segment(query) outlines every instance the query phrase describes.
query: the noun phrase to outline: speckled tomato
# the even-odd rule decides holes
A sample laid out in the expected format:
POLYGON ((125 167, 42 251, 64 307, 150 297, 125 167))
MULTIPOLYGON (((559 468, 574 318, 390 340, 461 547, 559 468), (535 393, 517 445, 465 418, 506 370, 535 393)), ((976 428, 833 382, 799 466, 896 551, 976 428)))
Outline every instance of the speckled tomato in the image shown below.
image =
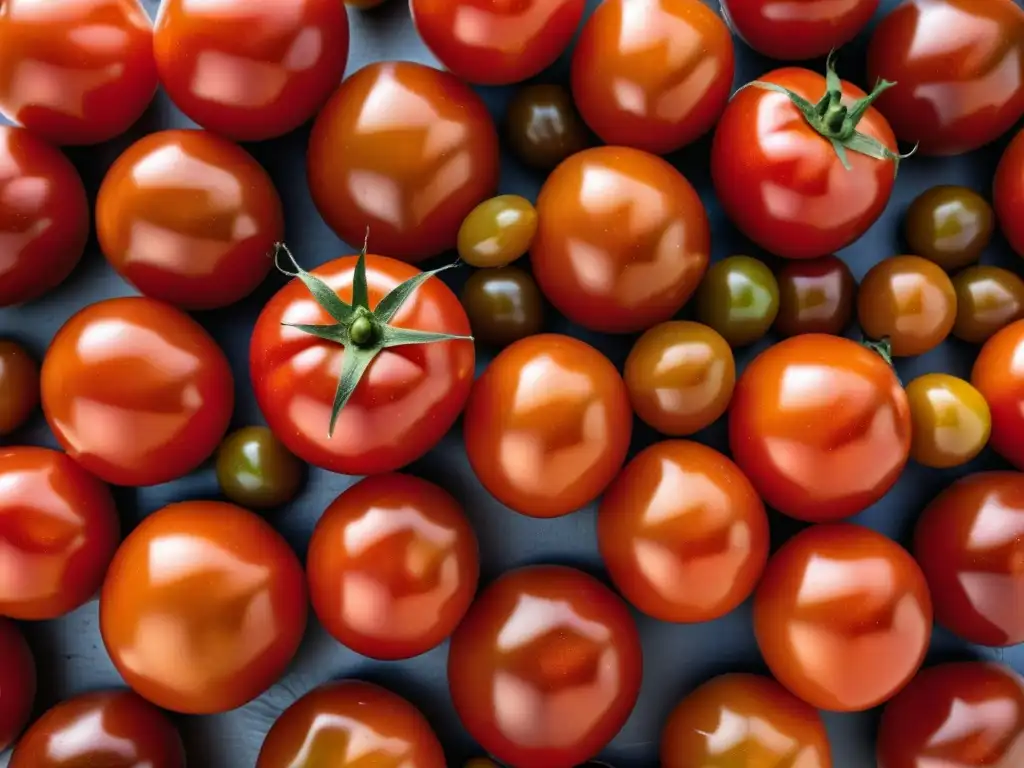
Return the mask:
POLYGON ((994 334, 983 346, 972 369, 971 382, 988 403, 992 418, 992 430, 990 441, 992 447, 1018 469, 1024 470, 1024 440, 1020 439, 1024 431, 1024 320, 1018 320, 994 334))
POLYGON ((36 665, 30 649, 17 626, 12 622, 4 618, 0 618, 0 751, 4 750, 13 742, 27 722, 33 706, 36 693, 36 665))
POLYGON ((993 191, 994 205, 1001 229, 1014 250, 1020 255, 1024 257, 1024 129, 1012 141, 1003 155, 997 168, 993 191))
POLYGON ((786 0, 722 0, 721 11, 727 22, 740 39, 756 51, 771 58, 787 60, 804 60, 824 56, 848 43, 868 24, 879 5, 879 0, 852 0, 838 4, 828 0, 801 0, 797 4, 786 0))

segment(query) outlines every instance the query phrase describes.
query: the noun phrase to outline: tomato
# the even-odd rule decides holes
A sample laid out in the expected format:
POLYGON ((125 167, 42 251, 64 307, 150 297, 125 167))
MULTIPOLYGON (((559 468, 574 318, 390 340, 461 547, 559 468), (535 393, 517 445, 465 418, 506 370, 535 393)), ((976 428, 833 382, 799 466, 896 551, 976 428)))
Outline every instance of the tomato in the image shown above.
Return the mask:
POLYGON ((187 0, 163 0, 158 14, 152 43, 161 82, 174 103, 198 125, 237 141, 257 141, 280 136, 297 128, 312 117, 339 84, 345 69, 349 47, 349 25, 344 5, 336 0, 293 0, 287 3, 226 0, 210 3, 187 0))
POLYGON ((1014 0, 904 0, 875 27, 867 52, 868 80, 887 79, 900 85, 881 96, 876 104, 901 140, 917 144, 918 152, 929 155, 954 155, 968 152, 990 142, 1007 132, 1024 113, 1024 9, 1014 0))
POLYGON ((632 428, 632 413, 625 384, 613 364, 596 349, 572 337, 544 333, 515 342, 497 355, 474 385, 463 419, 464 444, 471 466, 484 487, 503 504, 527 516, 550 518, 572 513, 593 501, 618 474, 628 451, 632 428))
POLYGON ((411 13, 416 29, 426 45, 445 67, 461 80, 484 85, 504 85, 529 79, 551 66, 568 46, 583 16, 585 0, 443 0, 410 0, 411 13))
POLYGON ((217 451, 216 462, 216 473, 222 493, 231 501, 247 509, 270 509, 288 503, 299 493, 305 475, 303 463, 286 449, 280 440, 267 427, 251 426, 237 430, 226 437, 217 451))
POLYGON ((734 255, 712 264, 702 280, 695 297, 697 319, 714 329, 733 347, 747 346, 759 340, 768 333, 779 311, 779 288, 776 278, 764 263, 749 256, 734 255))
POLYGON ((788 60, 805 60, 824 56, 853 40, 871 19, 879 5, 879 0, 855 0, 837 5, 828 0, 802 0, 796 5, 784 0, 723 0, 720 10, 730 27, 742 41, 761 54, 770 58, 788 60))
POLYGON ((445 758, 441 745, 423 715, 411 704, 396 694, 372 684, 358 681, 341 680, 318 687, 295 702, 276 721, 265 738, 255 768, 315 768, 319 766, 339 768, 445 768, 445 758))
POLYGON ((529 201, 519 195, 501 195, 485 201, 472 210, 460 226, 458 234, 458 251, 461 259, 471 265, 485 268, 505 266, 518 259, 528 251, 537 230, 537 212, 529 201))
POLYGON ((0 617, 0 751, 6 749, 15 739, 28 721, 36 694, 36 665, 31 652, 20 631, 13 622, 0 617))
POLYGON ((178 732, 164 714, 133 692, 123 689, 88 693, 61 702, 50 709, 28 729, 16 745, 8 768, 82 768, 105 766, 112 768, 185 768, 185 752, 178 732))
POLYGON ((738 383, 730 406, 729 435, 732 456, 769 506, 792 517, 813 522, 835 521, 855 514, 880 500, 900 476, 908 458, 911 441, 911 425, 908 399, 893 370, 878 353, 842 337, 810 334, 787 339, 764 351, 748 365, 738 383))
POLYGON ((570 320, 594 331, 625 333, 640 331, 672 318, 691 296, 708 266, 710 255, 710 229, 704 206, 693 187, 674 167, 652 154, 624 147, 597 147, 580 152, 563 162, 546 180, 537 200, 539 227, 531 249, 533 272, 544 295, 570 320))
POLYGON ((386 0, 344 0, 347 6, 363 10, 374 8, 382 4, 386 0))
POLYGON ((214 452, 227 428, 234 404, 233 374, 223 353, 201 326, 179 310, 147 297, 105 299, 74 314, 56 334, 44 358, 41 376, 43 410, 50 427, 65 450, 86 469, 111 484, 135 486, 154 485, 181 477, 195 469, 214 452))
POLYGON ((533 566, 504 573, 482 593, 452 637, 448 662, 448 678, 454 706, 467 731, 485 750, 512 768, 564 768, 591 758, 607 744, 626 721, 638 697, 642 668, 640 637, 628 609, 614 593, 592 577, 569 567, 533 566))
POLYGON ((100 596, 100 626, 104 645, 118 672, 135 691, 163 709, 192 714, 209 714, 235 709, 258 696, 280 678, 298 649, 307 621, 307 596, 303 571, 299 561, 284 539, 264 519, 239 507, 223 502, 187 501, 167 506, 147 516, 126 538, 112 561, 100 596))
POLYGON ((920 376, 907 385, 906 390, 910 406, 913 429, 911 451, 911 458, 924 466, 946 468, 964 464, 978 455, 987 443, 991 428, 991 417, 988 405, 980 393, 968 382, 945 373, 933 373, 920 376))
POLYGON ((27 351, 20 345, 12 341, 0 340, 0 436, 8 435, 22 426, 30 417, 38 405, 40 397, 39 366, 27 351))
POLYGON ((1021 363, 1024 358, 1024 320, 1018 320, 994 334, 983 346, 975 362, 971 376, 971 382, 985 399, 991 409, 992 425, 990 443, 994 449, 1018 469, 1024 470, 1024 442, 1020 439, 1024 431, 1024 367, 1021 363))
MULTIPOLYGON (((83 254, 90 227, 90 206, 79 173, 64 155, 24 129, 0 125, 0 239, 4 244, 4 257, 0 264, 0 307, 16 304, 37 298, 58 285, 71 273, 83 254)), ((4 10, 0 5, 0 19, 4 10)))
POLYGON ((471 324, 475 339, 480 342, 497 346, 505 346, 515 341, 541 332, 544 319, 544 306, 540 291, 530 274, 513 266, 477 270, 467 279, 460 297, 471 324))
POLYGON ((1024 280, 1009 270, 987 265, 975 265, 960 271, 952 279, 956 295, 957 312, 952 334, 962 340, 972 343, 983 343, 1002 328, 1017 320, 1024 318, 1024 280))
POLYGON ((533 84, 519 88, 512 97, 505 116, 505 131, 509 147, 526 165, 539 170, 550 171, 569 156, 586 148, 590 142, 590 138, 576 109, 569 91, 559 84, 533 84))
POLYGON ((110 168, 99 191, 96 215, 98 240, 111 266, 142 293, 187 309, 208 309, 226 306, 246 296, 262 282, 273 264, 269 256, 275 243, 283 238, 283 215, 281 202, 268 174, 251 156, 234 144, 204 131, 170 130, 154 133, 133 144, 110 168))
POLYGON ((480 570, 476 537, 459 503, 440 487, 408 474, 382 474, 363 479, 338 496, 320 517, 308 545, 307 571, 313 609, 325 629, 345 646, 369 658, 390 660, 412 658, 437 646, 452 633, 473 600, 480 570))
POLYGON ((310 138, 307 156, 307 172, 313 201, 328 225, 347 243, 362 243, 368 226, 376 251, 414 263, 455 247, 460 224, 478 203, 493 195, 498 185, 499 163, 498 137, 490 114, 481 98, 453 75, 413 62, 382 62, 368 65, 346 79, 317 117, 310 138))
POLYGON ((995 207, 1001 229, 1014 250, 1020 255, 1024 257, 1024 215, 1020 212, 1024 211, 1024 129, 1011 142, 1000 160, 995 177, 993 193, 995 207))
POLYGON ((949 185, 940 185, 926 190, 915 198, 908 209, 904 221, 904 235, 911 252, 936 263, 945 270, 952 271, 978 261, 992 239, 996 217, 989 203, 975 191, 964 187, 949 185))
POLYGON ((810 333, 841 335, 849 325, 852 319, 857 284, 848 266, 840 259, 831 254, 817 259, 788 261, 777 274, 779 290, 779 308, 773 329, 779 334, 786 337, 810 333))
POLYGON ((798 766, 802 768, 832 768, 831 752, 824 724, 818 712, 770 678, 751 674, 726 674, 712 679, 697 688, 683 699, 670 714, 662 733, 660 759, 661 768, 738 768, 798 766))

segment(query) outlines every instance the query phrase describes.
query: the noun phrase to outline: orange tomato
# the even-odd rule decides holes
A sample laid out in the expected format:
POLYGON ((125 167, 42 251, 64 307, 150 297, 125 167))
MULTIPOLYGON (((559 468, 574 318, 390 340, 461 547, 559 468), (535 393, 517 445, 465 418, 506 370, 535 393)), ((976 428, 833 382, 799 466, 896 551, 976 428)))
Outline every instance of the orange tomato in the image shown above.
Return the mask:
POLYGON ((991 412, 992 428, 989 442, 994 449, 1018 469, 1024 470, 1024 440, 1020 439, 1024 432, 1024 368, 1019 362, 1024 354, 1024 320, 1018 320, 998 331, 985 342, 972 369, 971 382, 988 404, 991 412))

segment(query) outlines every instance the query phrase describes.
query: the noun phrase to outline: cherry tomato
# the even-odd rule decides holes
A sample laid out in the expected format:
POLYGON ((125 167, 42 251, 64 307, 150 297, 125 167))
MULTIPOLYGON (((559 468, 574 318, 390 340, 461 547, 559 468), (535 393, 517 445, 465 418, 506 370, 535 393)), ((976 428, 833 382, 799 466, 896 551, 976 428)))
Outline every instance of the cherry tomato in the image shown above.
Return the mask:
POLYGON ((545 333, 523 339, 504 349, 491 363, 476 382, 465 411, 463 430, 468 461, 484 487, 504 505, 530 517, 557 517, 578 510, 593 501, 616 476, 626 458, 632 430, 632 413, 626 386, 614 365, 597 350, 576 338, 545 333))
POLYGON ((1024 440, 1020 439, 1024 431, 1024 369, 1020 362, 1024 357, 1024 320, 1018 320, 993 335, 983 346, 972 369, 971 382, 982 395, 990 407, 992 419, 992 430, 990 441, 992 447, 1018 469, 1024 470, 1024 440))
POLYGON ((993 236, 995 218, 992 208, 985 199, 973 190, 961 186, 941 185, 925 190, 910 205, 904 221, 904 233, 910 251, 937 264, 947 271, 955 270, 978 261, 993 236))
POLYGON ((917 144, 918 153, 933 155, 956 155, 984 146, 1009 130, 1024 113, 1024 9, 1014 0, 906 0, 892 11, 874 28, 867 54, 868 81, 884 79, 899 83, 879 98, 876 104, 901 140, 917 144))
POLYGON ((785 0, 722 0, 721 11, 730 27, 747 45, 767 57, 786 60, 804 60, 824 56, 850 42, 868 24, 879 5, 879 0, 855 0, 837 5, 828 0, 803 0, 795 5, 785 0))
POLYGON ((772 673, 789 690, 816 708, 835 711, 864 711, 889 699, 911 679, 925 657, 932 629, 932 605, 923 573, 909 553, 884 535, 860 526, 839 523, 814 526, 802 531, 785 543, 771 558, 754 596, 754 626, 759 648, 772 673))
POLYGON ((136 486, 153 485, 181 477, 195 469, 215 451, 228 426, 234 403, 233 376, 223 352, 197 322, 170 306, 143 296, 102 300, 74 314, 56 334, 44 358, 41 376, 43 409, 50 427, 65 450, 86 469, 111 484, 136 486))
POLYGON ((499 164, 498 137, 488 110, 477 94, 451 74, 412 62, 383 62, 368 65, 345 80, 320 113, 314 125, 307 154, 307 171, 313 200, 328 225, 347 243, 362 243, 368 226, 378 252, 413 263, 455 247, 460 225, 478 203, 493 195, 498 184, 499 164))
POLYGON ((835 521, 855 514, 881 499, 898 478, 908 458, 911 441, 910 411, 907 397, 892 369, 880 355, 855 342, 836 336, 809 334, 788 339, 768 348, 750 363, 739 380, 730 406, 729 435, 732 456, 769 506, 792 517, 813 522, 835 521))
POLYGON ((191 714, 209 714, 235 709, 258 696, 280 678, 300 645, 306 623, 307 597, 302 566, 283 538, 262 518, 237 506, 223 502, 189 501, 166 506, 144 518, 119 547, 105 579, 100 600, 100 627, 105 647, 119 673, 136 692, 164 709, 191 714))
POLYGON ((512 151, 526 164, 536 169, 550 171, 565 159, 589 146, 589 138, 568 90, 557 84, 534 84, 519 88, 510 101, 505 119, 505 132, 512 151))
POLYGON ((28 729, 16 745, 8 768, 87 768, 91 767, 128 768, 185 768, 185 755, 179 733, 162 712, 131 691, 124 689, 87 693, 62 702, 50 709, 28 729))
POLYGON ((6 0, 0 7, 0 113, 51 143, 62 145, 97 144, 125 133, 143 114, 157 91, 157 73, 154 61, 152 23, 139 0, 6 0))
POLYGON ((695 297, 697 318, 718 332, 733 347, 742 347, 760 340, 771 328, 779 309, 779 288, 775 277, 764 263, 748 256, 738 255, 729 257, 711 265, 700 284, 695 297))
POLYGON ((1011 246, 1019 255, 1024 256, 1024 216, 1020 215, 1024 208, 1024 130, 1022 130, 1010 144, 1001 159, 996 171, 993 194, 996 211, 1001 229, 1011 246))
MULTIPOLYGON (((89 233, 90 207, 81 179, 76 169, 64 155, 24 129, 0 125, 0 240, 4 245, 4 257, 0 262, 0 307, 28 301, 37 298, 58 285, 70 274, 82 256, 89 233)), ((0 20, 5 9, 11 6, 0 6, 0 20)))
POLYGON ((153 48, 161 82, 175 104, 198 125, 237 141, 258 141, 286 134, 309 120, 340 83, 348 57, 349 25, 344 5, 336 0, 293 0, 289 2, 250 2, 246 0, 219 0, 213 4, 188 0, 163 0, 157 17, 153 48))
POLYGON ((976 265, 960 271, 952 279, 957 299, 957 312, 952 334, 962 340, 972 343, 982 344, 995 333, 1012 322, 1024 318, 1024 280, 1009 270, 987 265, 976 265))
POLYGON ((425 718, 413 705, 397 695, 375 685, 358 681, 345 680, 329 683, 313 690, 294 703, 280 716, 266 736, 255 768, 364 768, 445 768, 446 764, 442 747, 425 718))
POLYGON ((222 138, 204 131, 168 130, 149 135, 131 146, 110 168, 98 193, 96 217, 99 243, 111 265, 143 294, 189 309, 210 309, 232 304, 249 294, 264 280, 273 263, 269 256, 275 243, 283 238, 283 215, 281 201, 267 172, 244 150, 222 138))
POLYGON ((39 404, 40 394, 39 366, 27 351, 14 341, 0 340, 0 436, 8 435, 16 430, 26 422, 39 404))
POLYGON ((232 502, 249 509, 270 509, 288 503, 299 493, 304 477, 304 466, 267 427, 251 426, 237 430, 226 437, 218 450, 216 460, 216 471, 219 485, 223 494, 232 502))
POLYGON ((779 309, 774 325, 775 332, 785 337, 811 333, 841 335, 851 323, 857 286, 849 267, 842 260, 831 254, 817 259, 788 261, 778 273, 777 278, 779 289, 779 309))
POLYGON ((627 333, 643 330, 671 318, 691 296, 708 266, 710 255, 710 228, 704 207, 694 188, 674 167, 652 154, 624 147, 597 147, 578 153, 561 164, 546 180, 536 204, 540 223, 531 250, 533 272, 544 295, 570 320, 595 331, 627 333))
POLYGON ((544 318, 544 309, 542 296, 533 278, 527 272, 511 266, 502 268, 477 270, 466 281, 461 297, 476 340, 490 345, 505 346, 526 337, 540 333, 544 318))
POLYGON ((991 429, 991 415, 987 404, 981 394, 968 382, 945 373, 931 373, 920 376, 907 385, 906 390, 910 406, 913 431, 910 457, 926 467, 945 468, 962 465, 976 457, 987 444, 991 429))
POLYGON ((426 45, 447 69, 466 82, 487 85, 501 85, 519 82, 532 77, 552 65, 568 46, 583 16, 586 0, 517 0, 513 2, 488 0, 409 0, 415 27, 426 45))
POLYGON ((518 259, 528 251, 537 230, 537 212, 529 201, 519 195, 501 195, 485 201, 472 210, 460 226, 457 245, 460 258, 469 264, 478 267, 502 267, 518 259))
POLYGON ((452 637, 448 662, 448 678, 454 705, 463 724, 481 747, 512 768, 564 768, 591 758, 607 744, 626 721, 639 695, 642 668, 640 637, 628 609, 613 592, 593 578, 575 569, 556 566, 535 566, 504 573, 483 592, 452 637))
POLYGON ((0 617, 0 751, 5 750, 15 739, 28 721, 36 693, 36 665, 31 652, 20 631, 13 622, 0 617))

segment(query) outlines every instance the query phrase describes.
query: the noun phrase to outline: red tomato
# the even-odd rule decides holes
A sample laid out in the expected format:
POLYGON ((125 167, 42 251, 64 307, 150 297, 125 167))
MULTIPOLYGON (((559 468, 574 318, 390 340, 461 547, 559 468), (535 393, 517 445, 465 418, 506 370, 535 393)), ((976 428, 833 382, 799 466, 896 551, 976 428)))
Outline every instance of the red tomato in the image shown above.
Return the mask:
POLYGON ((597 350, 576 338, 544 333, 512 343, 493 360, 475 384, 465 412, 463 431, 468 459, 479 480, 500 502, 525 515, 547 518, 568 514, 592 502, 618 474, 628 451, 632 427, 632 413, 625 384, 613 364, 597 350))
POLYGON ((623 147, 597 147, 575 154, 558 166, 545 182, 537 201, 539 226, 530 250, 534 274, 543 293, 569 320, 595 331, 622 333, 638 332, 673 317, 693 294, 710 260, 710 229, 704 206, 690 183, 666 161, 645 152, 623 147))
POLYGON ((252 2, 248 0, 219 0, 213 3, 187 0, 163 0, 158 15, 152 44, 161 82, 176 105, 198 125, 237 141, 258 141, 286 134, 310 119, 340 83, 347 61, 349 45, 349 25, 344 5, 338 0, 289 0, 285 2, 252 2))
POLYGON ((1005 327, 989 338, 982 347, 972 370, 971 382, 988 403, 991 413, 991 433, 988 444, 1019 470, 1024 470, 1024 441, 1021 437, 1024 433, 1024 367, 1021 363, 1024 358, 1024 320, 1019 320, 1005 327))
POLYGON ((237 506, 221 502, 190 501, 169 505, 146 517, 125 540, 116 553, 103 586, 100 601, 100 626, 105 647, 119 673, 136 692, 164 709, 193 714, 207 714, 233 710, 258 696, 281 677, 299 646, 307 622, 307 597, 302 566, 283 538, 262 518, 237 506))
POLYGON ((1017 0, 906 0, 882 20, 872 35, 867 56, 868 78, 896 81, 899 85, 878 98, 877 105, 901 140, 917 144, 918 152, 930 155, 956 155, 976 149, 1005 133, 1024 115, 1024 11, 1017 0))
POLYGON ((142 116, 157 90, 157 75, 153 54, 153 31, 149 17, 139 0, 6 0, 0 4, 0 113, 50 142, 63 145, 96 144, 123 134, 142 116))
POLYGON ((699 622, 714 620, 733 610, 751 594, 767 561, 769 548, 768 521, 762 501, 735 463, 715 450, 694 442, 677 440, 657 443, 644 450, 625 467, 603 496, 597 523, 600 551, 613 582, 626 599, 651 617, 670 622, 699 622))
POLYGON ((83 309, 69 319, 55 336, 44 359, 41 374, 42 404, 49 426, 66 451, 87 470, 111 484, 135 486, 153 485, 179 478, 195 469, 215 451, 229 424, 234 402, 233 375, 223 352, 197 322, 167 304, 142 297, 106 299, 83 309))
POLYGON ((519 82, 532 77, 552 65, 569 44, 583 16, 585 0, 410 0, 412 17, 417 30, 427 46, 443 65, 461 80, 484 85, 501 85, 519 82))
POLYGON ((792 61, 822 57, 850 42, 868 24, 879 5, 879 0, 851 0, 838 4, 830 0, 804 0, 794 3, 789 0, 721 0, 721 11, 727 22, 740 39, 756 51, 767 57, 792 61))
POLYGON ((730 408, 729 435, 732 456, 768 505, 796 519, 817 522, 835 521, 855 514, 880 500, 899 477, 908 459, 912 434, 909 401, 893 370, 879 354, 851 340, 828 335, 808 334, 787 339, 767 349, 748 365, 737 385, 730 408))
POLYGON ((307 172, 313 200, 328 225, 347 243, 362 243, 369 226, 375 250, 413 263, 455 247, 462 220, 483 200, 492 196, 497 188, 499 169, 498 136, 491 117, 481 98, 452 74, 411 62, 383 62, 368 65, 345 80, 318 116, 309 139, 307 172))
POLYGON ((639 634, 627 607, 603 584, 578 570, 558 566, 535 566, 504 573, 482 593, 452 637, 448 663, 448 678, 454 705, 466 729, 482 747, 511 768, 567 768, 596 755, 617 733, 634 707, 640 688, 642 664, 639 634))
POLYGON ((994 205, 1001 229, 1012 247, 1019 255, 1024 256, 1024 131, 1022 129, 1012 141, 1003 155, 996 172, 993 193, 994 205))
POLYGON ((0 751, 5 750, 15 739, 28 721, 36 693, 36 665, 31 652, 20 631, 14 623, 4 618, 0 618, 0 751))
POLYGON ((232 304, 252 292, 273 266, 269 254, 284 235, 282 204, 268 174, 248 153, 226 140, 202 131, 170 130, 149 135, 131 146, 110 168, 99 191, 96 214, 97 233, 101 247, 113 267, 142 293, 187 309, 209 309, 232 304))
MULTIPOLYGON (((62 282, 71 272, 83 254, 90 227, 90 206, 80 177, 76 169, 64 155, 24 129, 0 125, 0 240, 3 244, 3 257, 0 261, 0 307, 16 304, 37 298, 62 282)), ((0 19, 5 8, 0 5, 0 19)))
POLYGON ((759 648, 771 672, 789 690, 816 708, 835 711, 863 711, 888 700, 909 681, 922 663, 930 640, 932 625, 932 607, 924 575, 909 553, 882 534, 853 524, 828 524, 810 527, 795 535, 772 556, 754 596, 754 626, 759 648))
POLYGON ((575 102, 586 123, 606 144, 630 146, 661 155, 675 151, 710 131, 721 114, 731 94, 735 63, 731 34, 719 16, 699 0, 605 0, 587 20, 573 53, 571 84, 575 102))

